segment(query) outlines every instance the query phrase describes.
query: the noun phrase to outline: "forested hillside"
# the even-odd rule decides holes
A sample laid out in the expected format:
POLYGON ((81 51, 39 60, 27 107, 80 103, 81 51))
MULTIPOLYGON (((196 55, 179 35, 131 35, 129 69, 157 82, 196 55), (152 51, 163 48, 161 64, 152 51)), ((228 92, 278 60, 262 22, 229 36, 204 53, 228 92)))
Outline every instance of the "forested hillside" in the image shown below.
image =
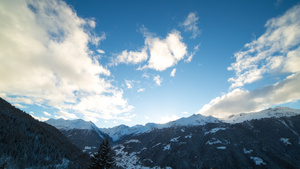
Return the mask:
POLYGON ((54 127, 43 122, 39 122, 24 112, 16 108, 1 98, 0 99, 0 166, 6 166, 6 168, 29 168, 27 167, 36 168, 85 168, 89 159, 88 155, 84 154, 79 148, 74 145, 62 134, 54 127))

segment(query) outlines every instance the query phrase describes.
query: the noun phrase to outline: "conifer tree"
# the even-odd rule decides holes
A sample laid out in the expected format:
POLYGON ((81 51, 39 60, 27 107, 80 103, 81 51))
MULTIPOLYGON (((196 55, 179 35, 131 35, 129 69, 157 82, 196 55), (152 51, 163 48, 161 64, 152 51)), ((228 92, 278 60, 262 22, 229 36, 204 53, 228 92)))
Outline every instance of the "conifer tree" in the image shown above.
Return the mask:
POLYGON ((91 163, 89 168, 92 169, 107 169, 111 168, 115 166, 115 154, 113 150, 111 149, 109 141, 109 140, 108 136, 105 140, 103 140, 99 147, 99 148, 98 152, 94 153, 91 157, 91 163))

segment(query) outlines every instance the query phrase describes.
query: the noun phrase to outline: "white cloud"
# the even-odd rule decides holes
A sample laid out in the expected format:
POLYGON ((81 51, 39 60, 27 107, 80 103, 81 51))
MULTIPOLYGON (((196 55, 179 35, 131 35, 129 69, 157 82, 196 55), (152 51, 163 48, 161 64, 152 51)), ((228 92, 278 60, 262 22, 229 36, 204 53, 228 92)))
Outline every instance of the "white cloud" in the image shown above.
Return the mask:
POLYGON ((136 91, 138 92, 144 92, 145 90, 145 88, 141 88, 136 91))
POLYGON ((176 69, 175 67, 171 72, 170 76, 173 77, 175 77, 176 69))
POLYGON ((247 113, 261 110, 269 107, 273 105, 276 105, 294 101, 300 99, 300 90, 299 86, 300 82, 300 72, 287 77, 286 79, 275 84, 266 86, 262 88, 257 89, 250 91, 240 89, 236 89, 220 97, 213 99, 210 103, 205 105, 198 113, 205 115, 212 115, 216 117, 226 117, 232 114, 247 113))
POLYGON ((190 53, 187 59, 184 60, 184 62, 188 63, 192 61, 192 59, 196 53, 199 49, 199 46, 202 44, 199 44, 195 46, 193 52, 190 53))
POLYGON ((186 110, 185 112, 181 112, 184 114, 189 114, 186 110))
POLYGON ((141 76, 144 78, 150 79, 149 78, 151 77, 147 74, 145 73, 141 76))
POLYGON ((175 65, 187 55, 187 48, 186 44, 182 42, 182 38, 179 31, 174 30, 169 33, 165 39, 162 39, 158 37, 153 36, 153 34, 149 33, 146 28, 143 27, 142 32, 145 38, 145 46, 139 51, 129 51, 125 50, 120 54, 112 61, 112 65, 118 65, 119 63, 132 64, 137 64, 142 63, 147 61, 147 64, 143 65, 143 66, 138 68, 138 70, 147 69, 145 68, 153 69, 157 71, 163 71, 170 67, 175 65))
MULTIPOLYGON (((131 110, 132 108, 123 97, 121 90, 115 87, 107 80, 102 76, 110 76, 110 71, 102 66, 91 53, 93 53, 89 48, 89 44, 97 45, 100 41, 105 39, 106 35, 103 33, 99 36, 91 30, 97 25, 93 20, 79 18, 76 13, 63 1, 58 0, 50 1, 33 1, 12 0, 0 3, 1 12, 0 19, 2 23, 0 26, 0 91, 1 95, 5 95, 7 100, 15 104, 23 104, 21 103, 52 106, 58 109, 62 112, 74 112, 84 115, 88 112, 90 103, 85 102, 85 98, 106 98, 111 101, 100 103, 105 108, 95 109, 98 111, 92 113, 99 114, 98 118, 102 118, 102 114, 108 115, 112 111, 115 115, 110 117, 117 117, 123 113, 131 110)), ((66 118, 72 118, 76 116, 67 115, 66 118)), ((93 100, 92 104, 100 104, 93 100)))
POLYGON ((45 111, 42 113, 47 116, 51 116, 49 117, 53 116, 49 113, 45 111))
POLYGON ((158 75, 153 78, 153 79, 158 86, 161 86, 161 84, 163 80, 163 78, 158 75))
POLYGON ((39 117, 32 115, 34 114, 29 114, 35 119, 41 121, 46 121, 50 119, 45 117, 39 117))
POLYGON ((167 123, 171 121, 173 121, 178 119, 181 118, 176 115, 173 115, 169 116, 165 116, 161 117, 160 121, 158 122, 162 124, 167 123))
POLYGON ((116 65, 120 63, 131 64, 136 64, 146 61, 148 57, 147 50, 147 49, 145 46, 142 50, 137 52, 138 51, 132 52, 134 51, 130 51, 124 50, 123 52, 117 56, 113 62, 114 62, 114 65, 116 65))
POLYGON ((128 89, 132 88, 132 84, 133 82, 129 80, 125 80, 125 83, 128 89))
POLYGON ((146 38, 145 43, 148 47, 150 52, 150 57, 148 61, 148 64, 143 66, 141 69, 149 68, 152 69, 159 71, 164 71, 164 70, 177 64, 177 62, 181 60, 185 57, 187 53, 187 49, 186 44, 182 43, 182 38, 179 31, 175 30, 168 34, 168 35, 165 39, 161 39, 157 37, 153 37, 145 33, 146 38))
POLYGON ((97 49, 97 52, 101 54, 105 54, 105 51, 100 49, 97 49))
POLYGON ((200 35, 201 31, 199 29, 197 25, 198 24, 198 20, 199 18, 195 15, 197 14, 192 12, 190 13, 189 14, 182 25, 183 26, 184 26, 185 31, 189 31, 193 33, 192 34, 191 38, 194 39, 199 35, 200 35))
POLYGON ((232 82, 232 88, 244 86, 246 84, 252 83, 258 80, 263 78, 264 74, 269 73, 275 72, 288 73, 294 73, 299 71, 300 59, 299 51, 300 37, 299 30, 300 32, 300 5, 297 5, 286 12, 284 15, 268 20, 265 26, 267 28, 266 32, 262 35, 256 40, 253 40, 251 43, 247 43, 244 47, 246 49, 235 53, 236 62, 231 64, 231 66, 227 69, 235 71, 236 77, 229 79, 229 82, 232 82))
POLYGON ((144 116, 144 118, 148 120, 149 119, 151 119, 147 116, 144 116))
POLYGON ((205 115, 212 115, 218 117, 225 117, 232 114, 245 113, 262 110, 271 106, 295 101, 300 99, 300 90, 299 86, 300 82, 300 33, 300 5, 296 5, 296 6, 288 10, 284 15, 268 20, 265 26, 267 29, 265 33, 257 39, 245 45, 245 50, 235 53, 236 61, 227 69, 235 71, 237 77, 228 79, 232 83, 231 88, 236 88, 232 91, 210 101, 210 103, 205 105, 198 113, 205 115), (271 85, 249 91, 244 89, 237 88, 256 81, 260 79, 263 79, 265 74, 271 75, 276 74, 287 77, 283 80, 271 85))
POLYGON ((66 112, 67 111, 60 111, 55 114, 59 114, 54 116, 56 117, 55 118, 71 119, 78 119, 78 118, 75 114, 66 112))
POLYGON ((27 106, 24 106, 20 104, 16 103, 12 105, 21 109, 27 108, 27 106))

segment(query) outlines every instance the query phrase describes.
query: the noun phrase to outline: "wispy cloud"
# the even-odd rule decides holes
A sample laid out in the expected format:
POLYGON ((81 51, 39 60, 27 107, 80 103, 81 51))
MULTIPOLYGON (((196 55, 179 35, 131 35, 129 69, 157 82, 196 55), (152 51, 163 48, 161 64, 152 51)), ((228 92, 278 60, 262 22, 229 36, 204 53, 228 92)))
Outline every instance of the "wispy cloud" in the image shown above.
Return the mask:
POLYGON ((176 69, 175 67, 171 72, 170 75, 171 77, 175 77, 176 69))
POLYGON ((44 110, 43 114, 50 117, 53 116, 51 114, 45 111, 44 110))
POLYGON ((199 47, 201 44, 199 44, 195 46, 193 51, 189 54, 188 58, 183 61, 188 63, 191 62, 193 58, 196 53, 197 51, 198 53, 199 47))
POLYGON ((20 104, 16 103, 12 105, 14 105, 14 106, 19 108, 22 109, 27 108, 27 106, 24 106, 20 104))
POLYGON ((161 86, 161 84, 163 80, 163 78, 158 75, 154 77, 153 80, 155 81, 156 85, 161 86))
POLYGON ((138 51, 129 51, 125 50, 114 59, 112 64, 115 65, 117 65, 121 63, 130 64, 137 64, 146 61, 148 59, 147 48, 148 47, 144 47, 142 50, 138 51))
POLYGON ((198 27, 197 25, 198 23, 199 18, 197 17, 196 13, 192 12, 191 11, 187 17, 182 25, 184 27, 185 31, 189 31, 193 33, 192 34, 191 38, 194 39, 199 35, 201 34, 201 32, 198 27))
POLYGON ((214 99, 200 110, 199 113, 206 115, 212 115, 218 117, 223 117, 235 113, 246 113, 261 110, 270 106, 294 101, 300 99, 300 90, 299 86, 300 82, 300 33, 300 4, 287 11, 284 15, 268 20, 266 24, 266 32, 257 39, 245 45, 245 50, 240 51, 235 54, 236 62, 231 64, 231 66, 227 69, 235 71, 236 77, 228 79, 232 82, 231 89, 236 88, 230 92, 214 99), (283 76, 289 74, 285 79, 274 84, 265 86, 251 91, 238 88, 245 85, 256 81, 263 78, 265 74, 271 75, 275 73, 283 76))
POLYGON ((141 88, 136 91, 138 92, 144 92, 145 90, 145 88, 141 88))
POLYGON ((42 117, 38 117, 33 114, 35 113, 31 111, 29 114, 35 119, 41 121, 46 121, 50 118, 42 117))
POLYGON ((56 113, 58 115, 55 115, 55 118, 72 119, 78 119, 78 118, 75 114, 66 112, 67 111, 60 111, 56 113))
POLYGON ((286 73, 293 73, 298 72, 300 68, 295 65, 300 65, 299 53, 300 33, 299 35, 300 27, 300 6, 298 5, 291 9, 286 12, 283 16, 278 17, 268 20, 265 26, 267 28, 266 32, 257 39, 249 43, 248 43, 243 47, 246 49, 235 53, 236 62, 231 64, 231 66, 227 69, 230 70, 235 71, 236 77, 230 78, 229 80, 232 84, 231 88, 244 86, 246 84, 252 83, 258 80, 263 78, 264 74, 269 73, 275 72, 286 73))
POLYGON ((128 80, 125 80, 125 83, 128 89, 131 89, 132 87, 132 81, 128 80))
MULTIPOLYGON (((63 1, 58 0, 50 1, 12 1, 1 2, 0 7, 2 11, 0 19, 3 24, 0 24, 0 55, 2 56, 0 64, 0 93, 13 103, 23 104, 21 103, 44 105, 56 108, 62 112, 75 112, 79 114, 75 115, 60 114, 57 116, 63 116, 67 118, 79 117, 77 115, 87 116, 86 112, 94 113, 100 116, 92 116, 100 119, 102 114, 107 114, 114 113, 109 117, 117 117, 126 112, 131 111, 133 107, 129 105, 123 97, 123 92, 114 86, 102 76, 110 76, 110 71, 102 66, 91 53, 89 44, 99 45, 99 42, 106 38, 104 33, 99 36, 93 30, 96 25, 95 21, 78 17, 76 13, 63 1), (100 101, 86 102, 84 98, 100 98, 100 101), (90 110, 89 106, 94 109, 90 110), (104 98, 108 100, 103 101, 104 98), (102 106, 100 109, 98 105, 102 106)), ((97 51, 102 53, 105 51, 97 51)))
POLYGON ((162 116, 159 122, 160 123, 162 124, 167 123, 171 121, 173 121, 179 119, 180 117, 176 115, 172 115, 170 116, 162 116))
POLYGON ((105 51, 100 49, 97 49, 97 52, 101 54, 105 54, 105 51))

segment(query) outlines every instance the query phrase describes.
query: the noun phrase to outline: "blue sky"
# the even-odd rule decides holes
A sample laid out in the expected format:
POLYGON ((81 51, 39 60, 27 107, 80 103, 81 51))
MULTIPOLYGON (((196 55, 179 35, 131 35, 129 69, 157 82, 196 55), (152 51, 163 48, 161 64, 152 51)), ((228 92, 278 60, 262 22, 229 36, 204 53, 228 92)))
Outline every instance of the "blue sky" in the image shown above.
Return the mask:
POLYGON ((100 127, 111 127, 121 124, 132 125, 150 122, 163 123, 197 113, 223 118, 232 114, 247 113, 279 105, 300 109, 300 89, 298 85, 300 81, 300 7, 298 1, 275 0, 261 1, 147 1, 138 0, 126 1, 82 1, 72 0, 64 1, 56 0, 51 2, 30 0, 26 1, 13 0, 0 3, 0 82, 0 96, 41 121, 49 118, 82 119, 92 121, 100 127))

